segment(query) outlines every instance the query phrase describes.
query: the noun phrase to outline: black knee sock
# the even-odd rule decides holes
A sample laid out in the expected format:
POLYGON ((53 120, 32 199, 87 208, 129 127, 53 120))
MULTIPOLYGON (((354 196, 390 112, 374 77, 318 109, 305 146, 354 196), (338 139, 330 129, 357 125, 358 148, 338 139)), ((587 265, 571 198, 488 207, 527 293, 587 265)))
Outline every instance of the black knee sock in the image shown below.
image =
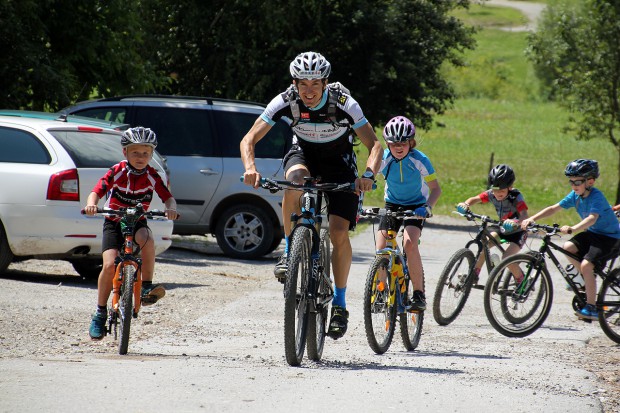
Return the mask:
POLYGON ((99 306, 98 304, 97 308, 97 312, 101 314, 107 314, 107 306, 99 306))

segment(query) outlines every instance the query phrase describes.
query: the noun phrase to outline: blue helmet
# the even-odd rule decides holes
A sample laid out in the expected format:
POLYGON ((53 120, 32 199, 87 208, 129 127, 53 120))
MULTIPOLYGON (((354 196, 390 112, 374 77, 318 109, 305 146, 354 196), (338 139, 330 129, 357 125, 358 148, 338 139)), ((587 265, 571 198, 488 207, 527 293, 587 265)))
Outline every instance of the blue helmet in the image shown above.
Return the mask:
POLYGON ((598 164, 596 160, 584 159, 578 159, 571 162, 566 166, 565 171, 565 176, 570 177, 599 178, 599 169, 598 164))

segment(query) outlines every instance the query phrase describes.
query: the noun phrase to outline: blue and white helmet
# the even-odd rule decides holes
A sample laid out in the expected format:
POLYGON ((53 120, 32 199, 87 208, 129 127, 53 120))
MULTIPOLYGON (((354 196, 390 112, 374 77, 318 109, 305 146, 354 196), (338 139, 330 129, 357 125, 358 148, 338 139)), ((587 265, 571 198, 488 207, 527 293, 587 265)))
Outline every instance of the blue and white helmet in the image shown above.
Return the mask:
POLYGON ((324 79, 328 78, 331 72, 331 65, 320 53, 312 52, 305 52, 298 55, 290 64, 290 70, 291 76, 295 79, 324 79))

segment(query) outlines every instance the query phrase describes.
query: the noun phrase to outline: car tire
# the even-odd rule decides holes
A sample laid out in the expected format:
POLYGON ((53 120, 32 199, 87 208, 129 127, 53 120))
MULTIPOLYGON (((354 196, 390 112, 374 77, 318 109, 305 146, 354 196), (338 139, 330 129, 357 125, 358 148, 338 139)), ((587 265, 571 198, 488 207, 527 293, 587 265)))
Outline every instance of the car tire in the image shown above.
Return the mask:
POLYGON ((0 273, 4 273, 5 271, 13 260, 14 256, 9 246, 7 237, 3 226, 0 221, 0 273))
POLYGON ((275 232, 274 227, 274 223, 267 213, 259 207, 248 204, 242 204, 233 206, 223 212, 217 222, 215 233, 217 240, 219 246, 227 256, 239 259, 254 259, 262 256, 268 253, 274 242, 275 232))
POLYGON ((97 280, 102 269, 102 263, 101 259, 85 259, 83 260, 78 260, 70 261, 73 267, 78 274, 84 278, 90 280, 97 280))

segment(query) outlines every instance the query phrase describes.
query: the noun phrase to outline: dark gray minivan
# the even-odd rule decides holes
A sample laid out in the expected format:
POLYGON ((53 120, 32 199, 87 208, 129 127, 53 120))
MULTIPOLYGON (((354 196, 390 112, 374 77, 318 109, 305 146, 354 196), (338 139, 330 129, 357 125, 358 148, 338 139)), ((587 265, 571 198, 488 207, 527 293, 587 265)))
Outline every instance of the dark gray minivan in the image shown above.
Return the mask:
MULTIPOLYGON (((171 190, 177 201, 181 218, 174 224, 174 234, 214 234, 223 252, 232 257, 242 259, 253 259, 271 252, 280 244, 283 236, 281 216, 281 194, 272 194, 263 189, 255 190, 241 183, 239 179, 244 170, 240 157, 239 146, 241 140, 264 109, 264 105, 256 103, 212 98, 153 95, 141 95, 110 98, 81 102, 64 109, 60 112, 150 128, 156 132, 159 143, 157 149, 166 159, 170 172, 171 190)), ((256 147, 256 165, 263 176, 283 179, 281 160, 290 146, 292 133, 288 123, 284 119, 275 125, 268 134, 256 147)))

